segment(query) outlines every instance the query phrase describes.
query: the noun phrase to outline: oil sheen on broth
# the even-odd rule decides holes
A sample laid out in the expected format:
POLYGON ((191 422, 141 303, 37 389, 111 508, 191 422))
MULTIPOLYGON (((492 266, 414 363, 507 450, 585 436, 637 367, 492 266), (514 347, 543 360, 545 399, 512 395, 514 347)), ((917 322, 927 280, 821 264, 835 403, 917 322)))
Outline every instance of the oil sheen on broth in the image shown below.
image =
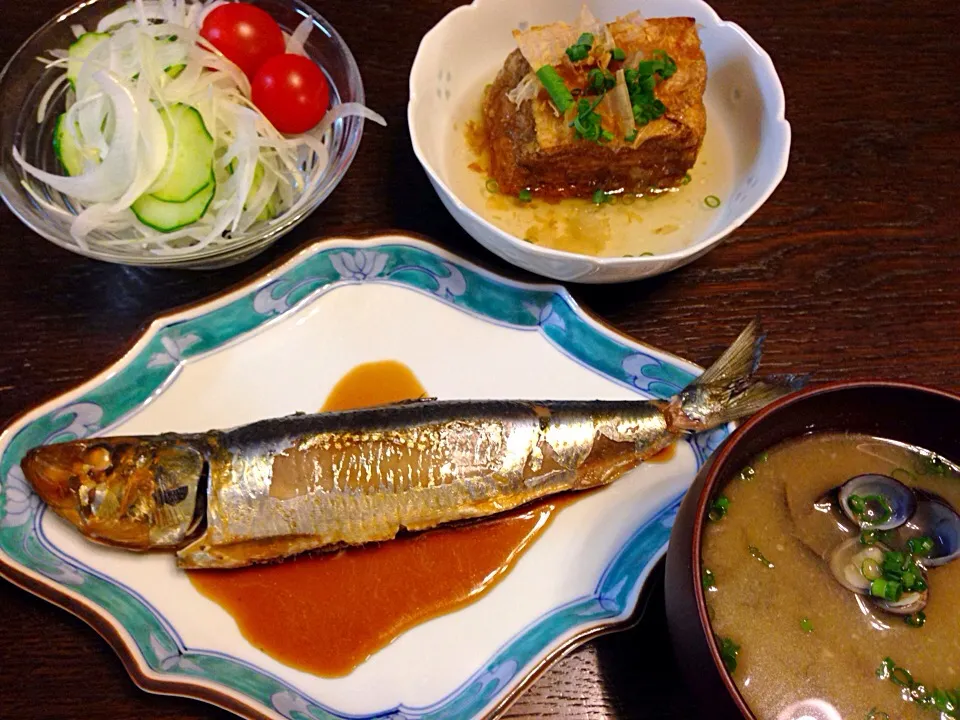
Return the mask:
POLYGON ((463 96, 473 99, 464 105, 455 119, 450 148, 445 155, 449 164, 447 175, 455 185, 455 192, 469 208, 502 230, 533 243, 558 250, 605 257, 633 256, 674 252, 687 247, 695 239, 702 238, 718 220, 721 209, 708 207, 704 199, 711 195, 726 203, 733 181, 732 153, 723 128, 711 121, 710 100, 706 97, 708 121, 705 139, 688 184, 673 190, 641 197, 618 198, 612 202, 598 205, 589 200, 567 199, 558 202, 534 198, 531 202, 522 202, 515 198, 489 191, 487 187, 486 160, 472 139, 480 125, 483 84, 463 96))
POLYGON ((827 492, 852 477, 866 473, 892 474, 906 485, 938 494, 955 508, 960 507, 960 476, 955 467, 920 450, 867 436, 825 433, 811 435, 779 445, 759 457, 721 492, 730 501, 723 516, 706 523, 702 551, 707 606, 715 635, 739 645, 733 676, 746 702, 761 720, 797 720, 802 717, 859 719, 872 718, 939 718, 940 712, 903 699, 904 688, 876 674, 888 657, 928 689, 957 689, 960 679, 960 560, 928 569, 929 597, 923 627, 911 627, 902 617, 883 612, 837 582, 823 556, 848 536, 837 526, 836 516, 812 508, 827 492), (826 700, 839 714, 811 712, 810 700, 826 700))

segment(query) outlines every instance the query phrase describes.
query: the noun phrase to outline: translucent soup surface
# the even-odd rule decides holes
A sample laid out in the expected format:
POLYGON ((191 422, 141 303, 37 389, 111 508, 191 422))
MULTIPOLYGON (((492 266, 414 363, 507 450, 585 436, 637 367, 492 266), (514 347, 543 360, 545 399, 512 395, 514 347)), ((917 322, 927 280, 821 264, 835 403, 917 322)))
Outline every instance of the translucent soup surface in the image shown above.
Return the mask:
POLYGON ((859 720, 954 718, 960 714, 950 709, 960 691, 960 559, 928 570, 929 595, 923 627, 912 627, 901 617, 877 609, 869 600, 843 587, 834 577, 828 562, 832 549, 857 533, 844 534, 833 514, 813 508, 826 493, 852 477, 869 472, 893 475, 908 486, 936 493, 956 508, 960 507, 960 473, 954 465, 925 451, 869 436, 825 433, 809 435, 777 446, 758 457, 721 492, 729 502, 707 522, 703 542, 703 582, 714 633, 736 667, 732 674, 746 702, 760 720, 799 720, 803 718, 859 720))

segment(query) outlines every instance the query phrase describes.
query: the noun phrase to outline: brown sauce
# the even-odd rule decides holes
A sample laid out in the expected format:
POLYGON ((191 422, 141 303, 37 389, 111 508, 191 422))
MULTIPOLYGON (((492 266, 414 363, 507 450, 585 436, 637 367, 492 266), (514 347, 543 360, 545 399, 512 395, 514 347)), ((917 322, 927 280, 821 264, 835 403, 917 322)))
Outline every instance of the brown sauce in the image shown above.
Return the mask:
MULTIPOLYGON (((457 610, 480 598, 502 579, 532 542, 540 535, 560 508, 574 500, 571 495, 540 502, 490 520, 406 536, 390 542, 335 553, 304 556, 284 563, 233 570, 189 572, 190 580, 199 591, 231 613, 247 641, 280 662, 320 676, 344 676, 405 631, 429 619, 457 610)), ((336 384, 321 409, 340 410, 427 397, 427 393, 410 368, 394 360, 357 365, 336 384)))

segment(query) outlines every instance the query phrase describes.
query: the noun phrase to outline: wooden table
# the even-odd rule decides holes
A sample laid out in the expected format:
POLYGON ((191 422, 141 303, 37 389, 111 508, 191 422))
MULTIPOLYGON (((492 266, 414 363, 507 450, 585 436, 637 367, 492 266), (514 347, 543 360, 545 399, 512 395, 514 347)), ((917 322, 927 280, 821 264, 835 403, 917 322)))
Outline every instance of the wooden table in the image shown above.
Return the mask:
MULTIPOLYGON (((765 363, 774 372, 811 372, 816 380, 881 376, 960 389, 960 185, 960 57, 956 38, 960 5, 949 2, 902 3, 890 0, 771 3, 765 0, 715 0, 716 11, 744 27, 773 56, 786 90, 788 116, 794 133, 790 167, 782 185, 766 205, 724 245, 687 268, 653 280, 618 286, 572 287, 577 299, 622 331, 703 364, 715 356, 749 319, 760 313, 769 332, 765 363)), ((315 5, 334 24, 357 55, 371 105, 387 117, 389 128, 367 127, 358 156, 346 178, 320 210, 267 253, 237 268, 205 273, 133 269, 90 261, 60 250, 27 230, 4 206, 0 212, 0 418, 7 417, 90 376, 113 359, 142 324, 154 314, 202 298, 235 283, 315 237, 397 228, 419 232, 508 274, 522 275, 478 247, 455 223, 440 204, 411 150, 406 125, 407 77, 420 37, 457 3, 453 0, 370 1, 329 0, 315 5)), ((145 695, 131 683, 110 648, 84 623, 8 584, 0 581, 0 719, 230 718, 229 714, 192 700, 145 695)), ((694 718, 689 691, 680 686, 666 636, 662 597, 653 592, 650 608, 636 629, 590 642, 548 670, 510 710, 510 716, 694 718)), ((3 2, 0 53, 5 61, 25 37, 67 3, 56 0, 3 2)))

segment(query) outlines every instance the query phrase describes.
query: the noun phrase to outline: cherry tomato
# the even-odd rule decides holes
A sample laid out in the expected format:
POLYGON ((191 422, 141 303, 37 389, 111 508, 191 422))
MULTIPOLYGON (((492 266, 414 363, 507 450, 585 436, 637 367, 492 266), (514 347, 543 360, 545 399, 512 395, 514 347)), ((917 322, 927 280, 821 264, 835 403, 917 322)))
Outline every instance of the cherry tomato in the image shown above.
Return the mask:
POLYGON ((271 58, 263 64, 252 82, 252 101, 279 132, 291 134, 303 133, 317 125, 326 112, 329 102, 329 87, 323 72, 315 62, 303 56, 292 54, 283 54, 271 58))
POLYGON ((239 2, 230 2, 216 7, 204 18, 200 34, 252 79, 262 64, 270 58, 285 53, 285 41, 280 27, 267 12, 251 4, 239 2))

